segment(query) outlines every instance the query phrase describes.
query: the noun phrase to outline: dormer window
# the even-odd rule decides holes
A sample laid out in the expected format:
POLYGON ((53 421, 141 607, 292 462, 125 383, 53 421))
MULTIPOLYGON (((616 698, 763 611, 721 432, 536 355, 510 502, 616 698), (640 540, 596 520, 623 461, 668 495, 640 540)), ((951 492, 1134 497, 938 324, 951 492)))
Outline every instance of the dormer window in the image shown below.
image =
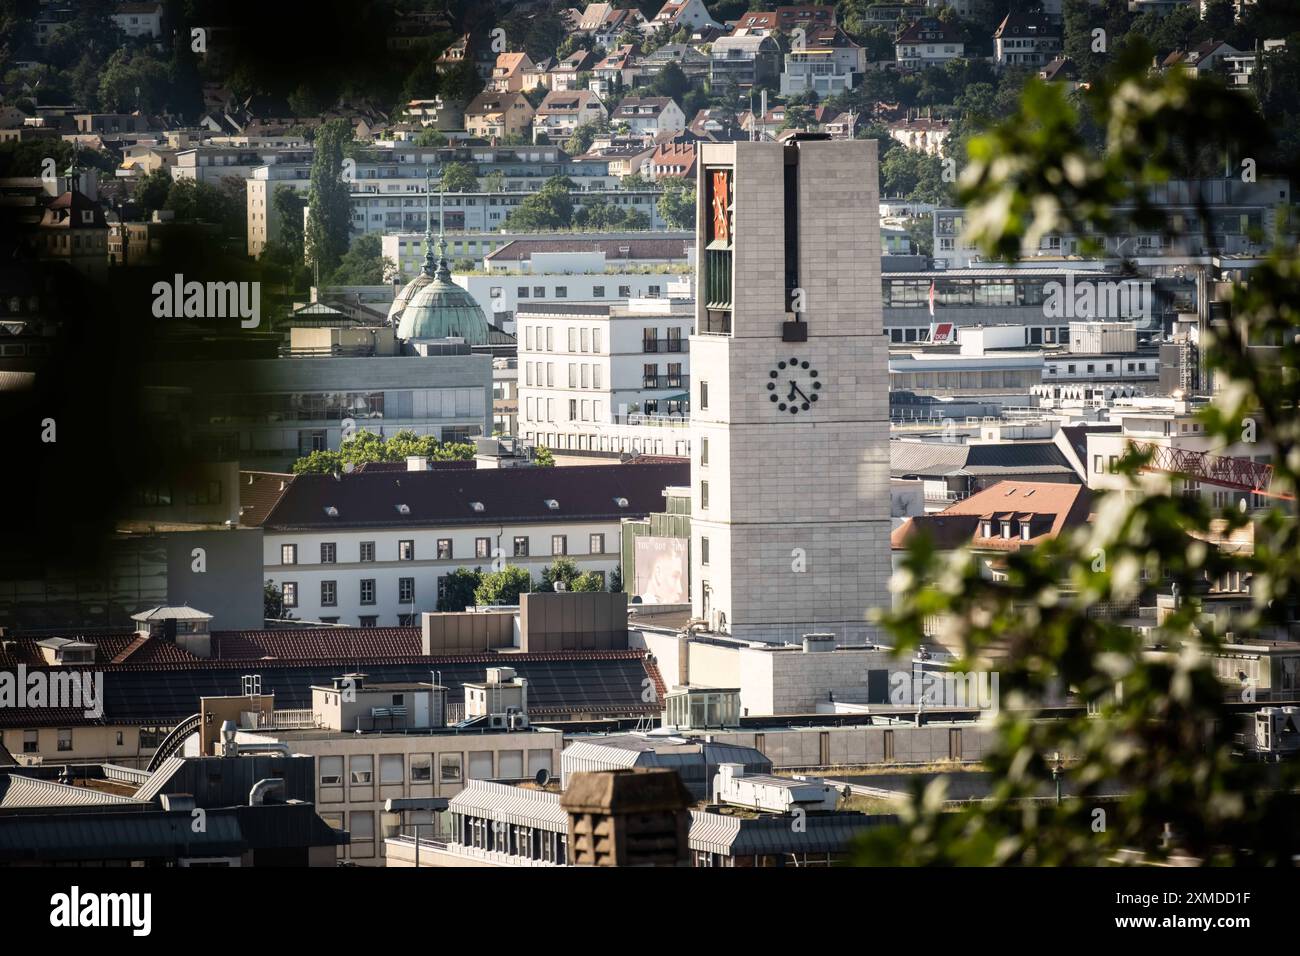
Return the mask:
POLYGON ((472 510, 477 513, 481 513, 486 509, 483 503, 479 501, 473 501, 469 504, 472 510))
POLYGON ((339 513, 337 507, 330 505, 332 506, 326 506, 324 509, 325 514, 330 517, 338 517, 339 513))
POLYGON ((548 508, 553 511, 559 509, 559 502, 555 499, 546 499, 545 503, 548 508))
POLYGON ((1012 537, 1012 522, 1009 520, 1003 520, 1001 523, 1002 538, 1009 539, 1012 537))
POLYGON ((981 527, 981 537, 988 538, 992 537, 992 525, 991 521, 983 521, 981 527))
POLYGON ((404 503, 400 503, 396 505, 396 509, 399 514, 406 515, 410 515, 410 510, 409 505, 404 503))
POLYGON ((617 497, 613 499, 613 500, 617 507, 622 508, 627 508, 629 504, 628 499, 621 497, 617 497))
POLYGON ((1025 541, 1029 540, 1031 536, 1031 522, 1025 519, 1020 525, 1021 539, 1025 541))

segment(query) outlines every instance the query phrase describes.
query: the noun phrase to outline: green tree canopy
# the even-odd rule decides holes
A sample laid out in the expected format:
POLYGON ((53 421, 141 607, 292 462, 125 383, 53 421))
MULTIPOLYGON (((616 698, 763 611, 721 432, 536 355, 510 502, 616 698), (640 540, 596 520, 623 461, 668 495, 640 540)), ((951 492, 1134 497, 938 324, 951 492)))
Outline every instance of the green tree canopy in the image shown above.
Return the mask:
POLYGON ((305 236, 306 257, 318 265, 323 276, 333 272, 348 249, 352 214, 349 184, 343 178, 343 147, 352 137, 351 129, 345 120, 338 119, 322 124, 317 130, 308 199, 310 210, 305 236))
POLYGON ((458 193, 478 191, 479 186, 477 177, 473 166, 464 162, 450 162, 443 167, 440 184, 442 189, 448 192, 458 193))
POLYGON ((471 607, 477 604, 476 593, 483 580, 484 575, 480 569, 471 569, 460 567, 443 577, 436 609, 441 612, 463 611, 467 607, 471 607))
POLYGON ((532 587, 531 577, 526 569, 516 566, 508 566, 501 570, 485 573, 475 592, 475 604, 482 606, 519 604, 519 594, 531 592, 532 587))

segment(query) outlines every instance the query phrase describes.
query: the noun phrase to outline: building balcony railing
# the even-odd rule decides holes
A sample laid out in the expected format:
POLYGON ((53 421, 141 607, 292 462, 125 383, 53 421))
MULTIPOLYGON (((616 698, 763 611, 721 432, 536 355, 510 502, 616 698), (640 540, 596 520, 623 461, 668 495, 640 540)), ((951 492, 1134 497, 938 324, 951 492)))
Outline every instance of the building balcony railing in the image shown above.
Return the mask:
POLYGON ((689 341, 685 339, 678 339, 661 338, 657 339, 643 339, 643 353, 681 353, 689 351, 689 341))

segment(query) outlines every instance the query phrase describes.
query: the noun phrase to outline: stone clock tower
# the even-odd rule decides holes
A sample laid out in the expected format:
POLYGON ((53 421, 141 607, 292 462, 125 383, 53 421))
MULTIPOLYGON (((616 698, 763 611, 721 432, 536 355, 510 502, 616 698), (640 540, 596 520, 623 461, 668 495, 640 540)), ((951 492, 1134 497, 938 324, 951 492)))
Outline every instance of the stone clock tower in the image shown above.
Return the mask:
POLYGON ((867 140, 833 141, 817 134, 801 134, 787 144, 759 142, 701 144, 697 186, 697 315, 691 346, 693 450, 692 586, 693 616, 708 621, 710 631, 769 642, 798 641, 805 632, 830 632, 849 644, 876 636, 867 619, 870 608, 888 606, 890 509, 887 344, 882 328, 876 142, 867 140))

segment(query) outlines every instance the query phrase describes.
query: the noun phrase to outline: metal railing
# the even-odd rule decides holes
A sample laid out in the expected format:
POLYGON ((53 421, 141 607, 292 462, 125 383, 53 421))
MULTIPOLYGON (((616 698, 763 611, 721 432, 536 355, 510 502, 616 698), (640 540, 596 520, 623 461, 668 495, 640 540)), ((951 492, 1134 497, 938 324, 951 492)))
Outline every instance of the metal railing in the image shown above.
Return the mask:
POLYGON ((310 709, 273 710, 270 721, 263 720, 261 725, 270 727, 274 729, 311 729, 317 727, 315 713, 310 709))
POLYGON ((666 375, 650 376, 643 375, 642 389, 684 389, 689 387, 689 374, 666 375))

